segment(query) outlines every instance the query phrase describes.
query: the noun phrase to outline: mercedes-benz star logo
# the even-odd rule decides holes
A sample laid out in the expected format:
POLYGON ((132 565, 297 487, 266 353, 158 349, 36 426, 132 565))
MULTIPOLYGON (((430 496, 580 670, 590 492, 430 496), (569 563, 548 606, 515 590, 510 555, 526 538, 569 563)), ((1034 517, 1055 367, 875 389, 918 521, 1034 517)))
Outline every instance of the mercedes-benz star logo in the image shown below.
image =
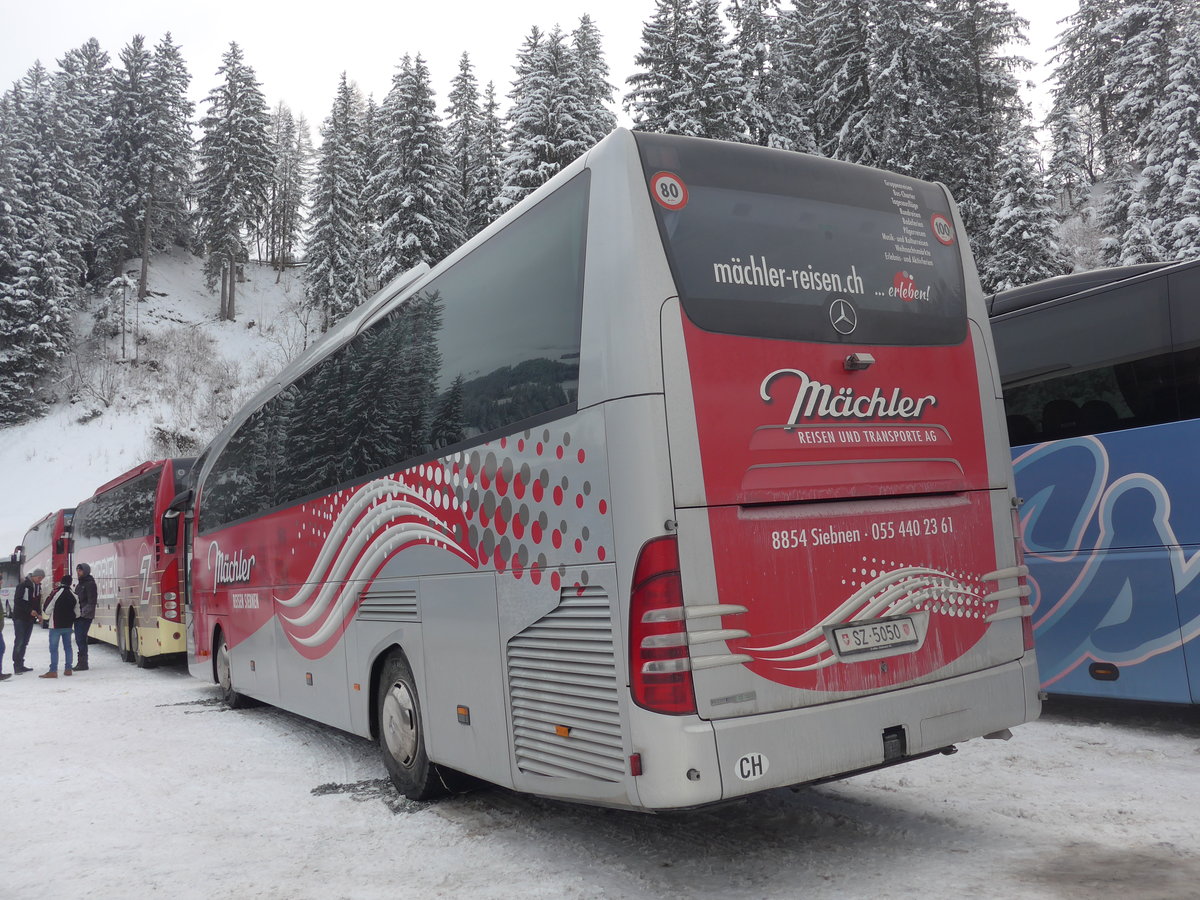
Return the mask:
POLYGON ((853 306, 846 300, 840 298, 833 301, 829 308, 829 316, 831 323, 837 332, 843 335, 850 335, 857 327, 857 314, 853 306))

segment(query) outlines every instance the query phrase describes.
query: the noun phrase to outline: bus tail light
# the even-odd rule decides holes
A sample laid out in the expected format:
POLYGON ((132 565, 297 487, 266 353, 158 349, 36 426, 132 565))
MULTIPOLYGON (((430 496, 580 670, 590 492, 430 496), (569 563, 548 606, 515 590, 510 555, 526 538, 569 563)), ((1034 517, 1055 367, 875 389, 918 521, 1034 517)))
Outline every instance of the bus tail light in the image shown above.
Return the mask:
MULTIPOLYGON (((1013 536, 1015 551, 1015 559, 1017 566, 1023 568, 1025 564, 1023 541, 1019 511, 1015 506, 1011 511, 1013 536)), ((1022 627, 1023 649, 1028 652, 1035 648, 1032 609, 1022 609, 1023 613, 1021 620, 1022 627)), ((1030 607, 1028 592, 1023 591, 1019 602, 1023 608, 1030 607)), ((1021 574, 1018 578, 1018 586, 1027 587, 1027 576, 1021 574)))
POLYGON ((630 605, 630 659, 631 691, 635 703, 650 711, 674 715, 692 714, 696 711, 682 592, 677 538, 672 535, 652 540, 642 547, 635 568, 630 605))

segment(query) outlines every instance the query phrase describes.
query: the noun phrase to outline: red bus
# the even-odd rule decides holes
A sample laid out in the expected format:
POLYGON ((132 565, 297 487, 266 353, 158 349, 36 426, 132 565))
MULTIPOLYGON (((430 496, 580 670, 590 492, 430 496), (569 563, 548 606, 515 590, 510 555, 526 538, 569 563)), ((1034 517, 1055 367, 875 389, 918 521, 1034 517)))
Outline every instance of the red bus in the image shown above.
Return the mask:
POLYGON ((21 579, 40 567, 46 574, 43 596, 47 596, 66 574, 75 575, 71 566, 71 537, 74 508, 58 510, 45 516, 31 527, 24 537, 23 544, 16 548, 16 556, 21 565, 21 579))
POLYGON ((48 514, 33 525, 25 535, 23 544, 16 548, 21 564, 22 578, 34 569, 41 568, 46 572, 46 584, 57 585, 64 575, 71 574, 71 542, 72 522, 75 509, 67 508, 48 514))
POLYGON ((122 658, 144 668, 160 657, 183 653, 186 649, 180 594, 180 567, 175 555, 164 551, 161 532, 162 515, 175 495, 185 488, 194 459, 169 459, 146 462, 105 484, 74 510, 74 564, 87 563, 97 583, 98 602, 90 636, 118 647, 122 658))
POLYGON ((411 799, 434 795, 453 771, 538 795, 637 809, 684 808, 923 758, 975 737, 1002 737, 1040 711, 1027 594, 1015 533, 1015 493, 988 317, 959 216, 944 187, 841 162, 746 145, 618 130, 433 269, 392 285, 304 356, 239 412, 201 455, 192 499, 174 505, 191 516, 189 666, 236 704, 248 696, 376 740, 393 781, 411 799))

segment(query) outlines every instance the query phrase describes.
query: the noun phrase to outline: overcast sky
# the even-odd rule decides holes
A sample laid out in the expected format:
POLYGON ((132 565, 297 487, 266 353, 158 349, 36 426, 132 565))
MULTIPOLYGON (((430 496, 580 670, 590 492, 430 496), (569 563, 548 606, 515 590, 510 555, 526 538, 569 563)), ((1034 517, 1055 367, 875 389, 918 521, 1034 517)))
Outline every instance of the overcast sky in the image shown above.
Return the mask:
MULTIPOLYGON (((52 70, 63 54, 94 36, 113 59, 134 34, 143 34, 152 47, 168 30, 181 49, 193 78, 192 96, 198 103, 217 83, 215 72, 231 40, 238 42, 258 77, 271 107, 281 101, 308 118, 314 138, 329 110, 342 71, 379 102, 387 94, 395 68, 404 54, 423 54, 431 70, 441 109, 462 52, 469 53, 481 86, 492 79, 505 106, 517 52, 533 24, 549 31, 557 23, 567 33, 575 28, 582 13, 589 13, 602 33, 612 81, 623 95, 625 78, 633 72, 643 24, 653 11, 655 0, 520 0, 511 4, 485 0, 380 3, 357 0, 335 0, 314 13, 299 3, 283 14, 279 4, 250 0, 180 3, 161 0, 37 0, 33 2, 0 1, 0 90, 5 90, 37 60, 52 70)), ((1030 44, 1021 52, 1034 62, 1044 62, 1062 27, 1057 22, 1078 8, 1077 0, 1010 0, 1011 7, 1031 22, 1030 44)), ((1029 76, 1042 81, 1046 70, 1037 70, 1029 76)), ((1045 103, 1035 100, 1039 120, 1045 103)))

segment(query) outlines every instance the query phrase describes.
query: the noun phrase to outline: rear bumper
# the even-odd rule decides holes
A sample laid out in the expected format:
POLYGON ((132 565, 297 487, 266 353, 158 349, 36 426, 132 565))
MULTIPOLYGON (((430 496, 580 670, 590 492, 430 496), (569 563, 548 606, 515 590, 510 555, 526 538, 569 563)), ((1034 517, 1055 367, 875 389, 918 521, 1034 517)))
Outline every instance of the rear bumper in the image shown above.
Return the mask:
POLYGON ((885 731, 894 747, 897 733, 903 736, 903 756, 914 757, 1036 719, 1040 712, 1039 687, 1035 656, 1029 652, 1022 659, 967 675, 903 689, 801 709, 707 722, 691 719, 682 728, 680 720, 646 713, 636 717, 634 747, 658 747, 658 754, 646 753, 646 775, 634 779, 640 806, 650 809, 687 808, 765 790, 837 777, 885 764, 885 731))
POLYGON ((900 729, 905 741, 904 756, 914 756, 1030 721, 1040 714, 1037 669, 1032 653, 1018 661, 947 680, 822 706, 713 723, 724 799, 774 787, 803 783, 884 764, 885 760, 883 733, 900 729), (756 754, 766 758, 768 765, 748 765, 742 760, 754 758, 756 754))

